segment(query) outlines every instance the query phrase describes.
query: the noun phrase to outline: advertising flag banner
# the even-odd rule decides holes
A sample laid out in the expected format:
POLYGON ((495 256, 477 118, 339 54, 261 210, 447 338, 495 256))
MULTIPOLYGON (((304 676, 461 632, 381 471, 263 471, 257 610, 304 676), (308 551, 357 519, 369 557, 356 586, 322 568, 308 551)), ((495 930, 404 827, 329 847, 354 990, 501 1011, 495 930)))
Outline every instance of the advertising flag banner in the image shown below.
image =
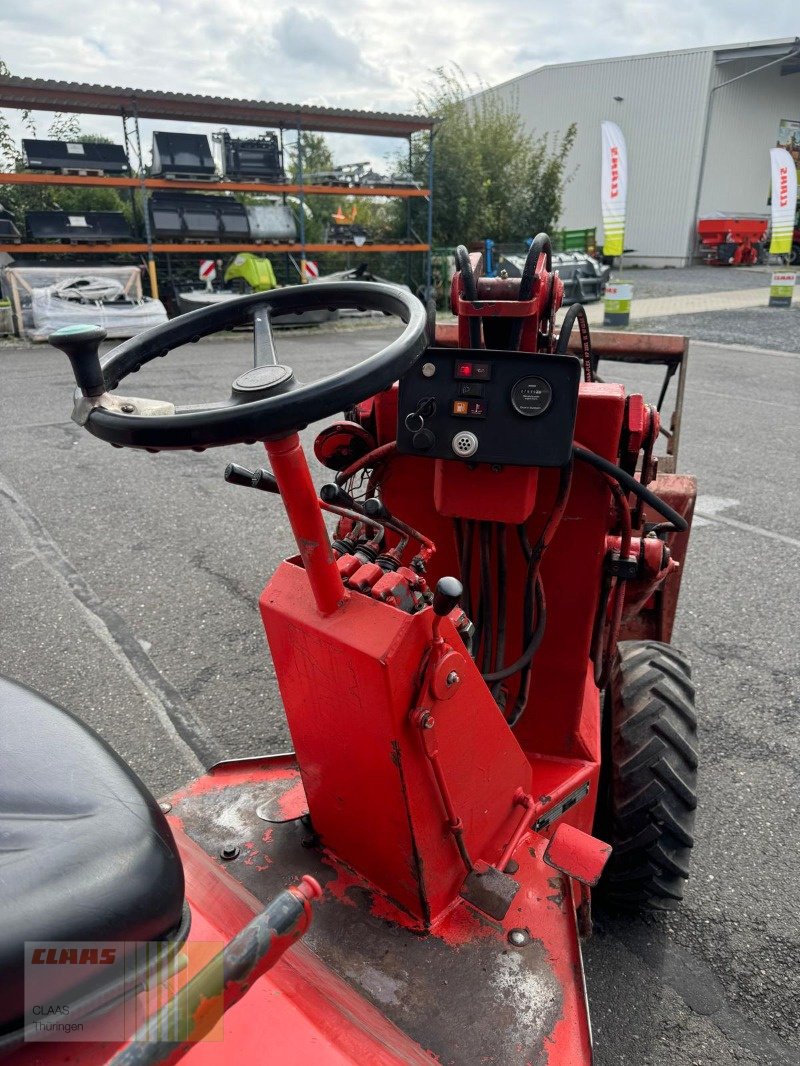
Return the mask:
POLYGON ((604 237, 603 254, 607 256, 619 256, 623 254, 627 188, 627 157, 625 140, 621 130, 614 122, 602 121, 602 181, 601 194, 604 237))
POLYGON ((797 201, 797 172, 793 158, 786 149, 777 147, 770 150, 772 179, 771 196, 772 218, 772 232, 769 255, 782 255, 791 253, 797 201))

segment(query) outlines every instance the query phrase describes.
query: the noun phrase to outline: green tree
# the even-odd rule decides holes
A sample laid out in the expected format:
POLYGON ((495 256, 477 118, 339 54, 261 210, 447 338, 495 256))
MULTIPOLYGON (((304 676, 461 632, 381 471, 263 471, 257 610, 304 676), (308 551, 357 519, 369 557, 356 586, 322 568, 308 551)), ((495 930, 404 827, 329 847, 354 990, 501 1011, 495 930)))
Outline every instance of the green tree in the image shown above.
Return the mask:
MULTIPOLYGON (((302 172, 304 184, 310 184, 310 174, 333 170, 335 165, 330 147, 323 135, 309 132, 300 133, 299 144, 302 154, 302 172)), ((331 215, 335 213, 342 198, 338 196, 309 196, 304 198, 312 217, 305 216, 305 238, 307 243, 320 243, 324 241, 326 228, 331 215)), ((287 174, 291 183, 298 183, 300 179, 300 159, 298 153, 298 140, 287 146, 287 174)), ((300 212, 300 206, 296 204, 296 214, 300 212)))
MULTIPOLYGON (((439 120, 434 139, 433 241, 438 246, 451 246, 490 237, 499 242, 517 240, 552 229, 560 216, 564 186, 569 179, 567 160, 577 132, 573 123, 564 134, 535 136, 526 130, 516 107, 485 88, 470 85, 460 68, 438 68, 434 78, 418 94, 418 110, 439 120)), ((417 182, 428 185, 428 134, 412 137, 411 168, 417 182)), ((415 229, 424 226, 423 208, 417 203, 414 207, 415 229)))

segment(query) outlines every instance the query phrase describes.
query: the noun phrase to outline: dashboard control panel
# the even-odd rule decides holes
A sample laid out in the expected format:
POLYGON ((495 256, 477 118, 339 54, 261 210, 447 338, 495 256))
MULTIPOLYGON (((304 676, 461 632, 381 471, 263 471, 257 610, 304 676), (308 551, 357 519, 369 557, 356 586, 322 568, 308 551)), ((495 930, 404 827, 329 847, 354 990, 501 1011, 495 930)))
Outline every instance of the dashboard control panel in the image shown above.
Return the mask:
POLYGON ((399 383, 397 444, 399 452, 443 459, 459 459, 472 463, 506 464, 535 467, 560 466, 570 460, 582 364, 575 356, 462 349, 429 348, 399 383))

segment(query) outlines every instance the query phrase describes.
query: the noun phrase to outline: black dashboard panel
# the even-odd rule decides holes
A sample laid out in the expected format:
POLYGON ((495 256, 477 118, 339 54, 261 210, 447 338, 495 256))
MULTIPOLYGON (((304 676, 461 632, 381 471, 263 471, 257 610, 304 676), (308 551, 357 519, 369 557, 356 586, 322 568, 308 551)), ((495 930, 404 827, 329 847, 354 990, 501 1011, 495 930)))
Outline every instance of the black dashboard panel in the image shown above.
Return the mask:
POLYGON ((399 452, 443 459, 461 459, 468 462, 541 467, 560 466, 570 460, 582 364, 575 356, 483 350, 429 348, 400 382, 397 443, 399 452))

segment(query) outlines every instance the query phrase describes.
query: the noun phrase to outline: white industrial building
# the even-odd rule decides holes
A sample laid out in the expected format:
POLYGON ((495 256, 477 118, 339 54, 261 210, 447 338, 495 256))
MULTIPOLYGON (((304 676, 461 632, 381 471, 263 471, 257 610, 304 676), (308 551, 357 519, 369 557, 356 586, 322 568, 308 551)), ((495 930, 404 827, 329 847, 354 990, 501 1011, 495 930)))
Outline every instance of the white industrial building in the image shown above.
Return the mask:
POLYGON ((779 130, 794 129, 800 138, 800 41, 794 38, 545 66, 490 89, 518 109, 528 129, 537 133, 563 133, 573 121, 577 124, 577 138, 567 166, 572 176, 566 188, 559 227, 571 229, 597 227, 601 244, 601 121, 610 119, 621 128, 627 143, 629 183, 625 248, 633 250, 625 261, 653 266, 685 266, 696 253, 696 218, 721 213, 767 216, 770 181, 769 149, 778 143, 779 130))

